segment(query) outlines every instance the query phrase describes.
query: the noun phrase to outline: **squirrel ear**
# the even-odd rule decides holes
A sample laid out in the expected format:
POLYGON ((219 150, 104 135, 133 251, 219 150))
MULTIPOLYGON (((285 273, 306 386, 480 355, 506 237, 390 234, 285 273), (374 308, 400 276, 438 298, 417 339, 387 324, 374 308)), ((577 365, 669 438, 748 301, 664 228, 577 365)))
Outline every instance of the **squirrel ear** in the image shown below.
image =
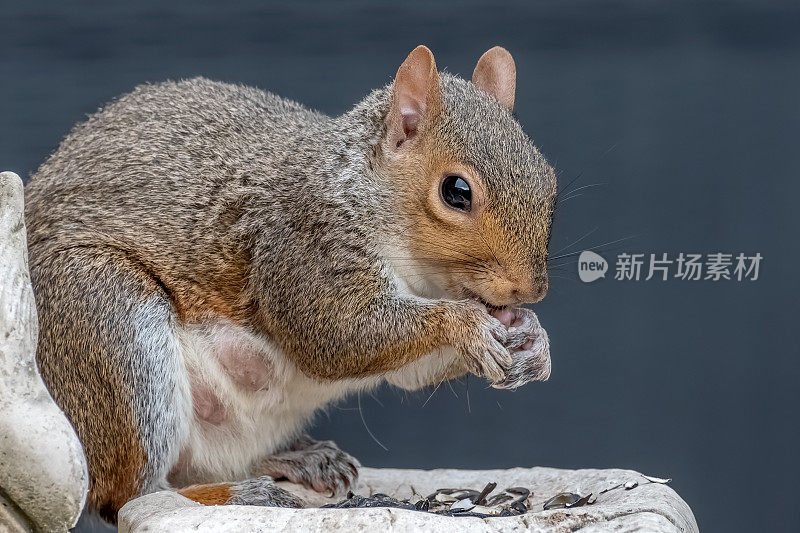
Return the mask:
POLYGON ((438 111, 440 104, 440 97, 439 78, 433 54, 427 47, 420 45, 413 50, 399 68, 394 81, 391 106, 387 118, 387 131, 393 147, 398 147, 404 142, 416 136, 424 127, 432 116, 438 111))
POLYGON ((504 107, 510 111, 513 109, 515 99, 516 71, 514 59, 507 50, 499 46, 495 46, 484 53, 478 61, 473 74, 472 81, 474 85, 493 96, 504 107))

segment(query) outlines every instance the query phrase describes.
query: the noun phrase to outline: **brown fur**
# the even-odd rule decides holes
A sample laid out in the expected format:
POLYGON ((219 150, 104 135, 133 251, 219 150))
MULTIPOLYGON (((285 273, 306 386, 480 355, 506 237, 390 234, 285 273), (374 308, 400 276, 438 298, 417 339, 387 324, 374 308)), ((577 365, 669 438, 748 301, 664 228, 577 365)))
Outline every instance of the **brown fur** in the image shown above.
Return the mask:
POLYGON ((192 500, 205 505, 224 505, 229 501, 232 495, 231 487, 233 485, 229 483, 217 483, 215 484, 202 484, 192 485, 179 490, 178 493, 192 500))

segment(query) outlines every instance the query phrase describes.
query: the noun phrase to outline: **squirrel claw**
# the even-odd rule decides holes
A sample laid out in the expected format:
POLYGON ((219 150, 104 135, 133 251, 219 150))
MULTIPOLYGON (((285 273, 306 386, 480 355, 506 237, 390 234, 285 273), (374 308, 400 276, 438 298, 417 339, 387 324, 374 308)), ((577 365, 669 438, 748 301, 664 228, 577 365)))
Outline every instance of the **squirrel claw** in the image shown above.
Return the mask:
POLYGON ((506 390, 515 389, 531 381, 545 381, 550 377, 551 365, 548 334, 541 326, 535 312, 525 308, 512 309, 514 316, 513 320, 503 322, 509 329, 504 346, 510 350, 512 360, 503 379, 491 383, 492 388, 506 390))
POLYGON ((551 362, 548 337, 543 329, 534 341, 529 341, 524 344, 522 349, 513 352, 513 363, 505 379, 500 383, 491 385, 496 389, 514 389, 532 381, 545 381, 549 378, 551 371, 551 362))
POLYGON ((259 474, 266 474, 278 479, 283 478, 321 493, 329 493, 332 497, 354 486, 357 481, 360 464, 356 459, 340 449, 333 441, 316 441, 307 436, 303 436, 290 446, 288 450, 276 453, 264 459, 259 466, 258 470, 259 474))

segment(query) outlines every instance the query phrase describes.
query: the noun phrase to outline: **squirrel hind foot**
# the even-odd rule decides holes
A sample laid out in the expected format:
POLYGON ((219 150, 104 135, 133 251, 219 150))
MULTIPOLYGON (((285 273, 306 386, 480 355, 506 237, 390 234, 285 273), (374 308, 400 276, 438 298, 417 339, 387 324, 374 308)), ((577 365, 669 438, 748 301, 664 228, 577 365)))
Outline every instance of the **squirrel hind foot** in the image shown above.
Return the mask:
POLYGON ((316 441, 305 435, 287 450, 273 454, 262 460, 257 469, 258 474, 267 474, 276 479, 283 479, 299 484, 320 493, 333 495, 342 494, 357 484, 359 461, 340 449, 333 441, 316 441))

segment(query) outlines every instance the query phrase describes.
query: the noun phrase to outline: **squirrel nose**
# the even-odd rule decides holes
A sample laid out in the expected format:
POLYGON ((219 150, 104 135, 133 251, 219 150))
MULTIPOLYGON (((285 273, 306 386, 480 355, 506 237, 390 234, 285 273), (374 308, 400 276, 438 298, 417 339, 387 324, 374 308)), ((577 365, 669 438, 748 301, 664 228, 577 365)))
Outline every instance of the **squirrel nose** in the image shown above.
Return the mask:
POLYGON ((511 291, 511 298, 520 303, 535 303, 542 300, 546 295, 548 288, 548 280, 546 276, 535 276, 527 283, 523 285, 517 284, 511 291))

